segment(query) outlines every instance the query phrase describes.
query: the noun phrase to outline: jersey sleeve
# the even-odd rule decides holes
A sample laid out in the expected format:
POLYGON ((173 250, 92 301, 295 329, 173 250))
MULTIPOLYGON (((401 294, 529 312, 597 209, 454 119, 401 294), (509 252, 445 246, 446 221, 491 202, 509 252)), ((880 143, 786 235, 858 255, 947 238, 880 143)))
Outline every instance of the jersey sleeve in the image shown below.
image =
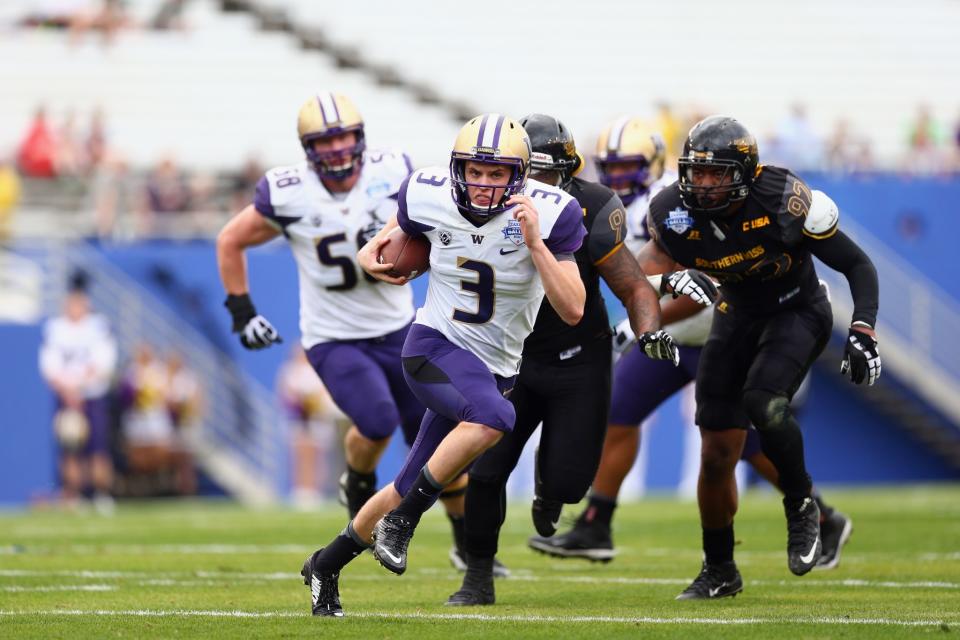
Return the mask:
POLYGON ((277 177, 272 170, 264 175, 257 183, 253 204, 257 212, 261 214, 267 221, 282 229, 299 220, 299 216, 284 215, 284 205, 278 201, 276 194, 278 190, 291 187, 297 189, 301 183, 299 177, 291 176, 277 177))
POLYGON ((818 240, 829 238, 837 232, 839 220, 839 209, 832 199, 823 192, 818 190, 813 190, 810 209, 804 221, 803 230, 804 235, 813 239, 818 240))
POLYGON ((594 265, 600 264, 623 246, 623 242, 627 234, 626 217, 625 209, 620 199, 615 193, 609 199, 592 219, 587 237, 587 248, 590 259, 594 265))
POLYGON ((406 233, 411 236, 421 236, 434 228, 429 225, 414 219, 416 217, 415 202, 413 203, 414 207, 414 214, 411 218, 410 205, 410 195, 416 196, 416 185, 414 185, 414 193, 410 194, 410 181, 413 176, 418 174, 410 174, 401 184, 397 194, 397 221, 400 228, 406 233))
POLYGON ((672 253, 662 237, 659 226, 661 222, 666 216, 666 212, 669 208, 667 203, 668 195, 666 188, 651 199, 646 218, 646 225, 651 241, 655 243, 664 252, 670 257, 675 259, 672 253))
POLYGON ((579 203, 575 198, 571 198, 561 212, 553 226, 548 237, 544 239, 544 243, 553 254, 573 253, 579 249, 587 233, 583 223, 583 212, 579 203))

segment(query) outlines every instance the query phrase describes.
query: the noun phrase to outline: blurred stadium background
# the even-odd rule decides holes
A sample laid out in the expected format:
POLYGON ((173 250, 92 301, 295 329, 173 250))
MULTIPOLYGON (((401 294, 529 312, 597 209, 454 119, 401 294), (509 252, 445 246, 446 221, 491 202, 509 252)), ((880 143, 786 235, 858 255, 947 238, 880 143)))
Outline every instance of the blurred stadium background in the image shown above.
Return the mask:
MULTIPOLYGON (((482 111, 551 113, 571 127, 587 157, 602 126, 617 115, 638 114, 658 123, 675 153, 689 124, 710 112, 735 115, 759 137, 762 162, 789 166, 841 205, 843 226, 871 255, 882 277, 880 331, 885 377, 873 389, 854 388, 836 374, 851 306, 844 280, 824 269, 834 294, 837 340, 814 369, 802 417, 811 472, 820 484, 904 483, 960 480, 960 283, 952 260, 960 227, 960 4, 943 0, 861 2, 817 0, 799 4, 694 0, 678 4, 618 1, 527 3, 491 0, 467 10, 461 3, 321 2, 302 0, 7 0, 0 5, 0 240, 0 435, 0 505, 49 504, 58 494, 53 396, 37 369, 44 320, 59 313, 70 275, 80 269, 89 274, 92 305, 109 319, 121 350, 113 388, 114 450, 120 496, 175 493, 163 471, 140 478, 125 457, 124 377, 140 344, 184 360, 202 400, 185 442, 201 494, 228 495, 254 505, 292 500, 290 418, 277 394, 279 372, 291 351, 244 352, 229 331, 212 241, 221 224, 248 202, 262 170, 302 158, 295 132, 296 109, 313 92, 331 89, 351 96, 365 118, 369 146, 405 149, 419 166, 443 163, 461 122, 482 111)), ((651 490, 691 495, 697 448, 688 397, 672 400, 647 426, 645 449, 624 493, 634 497, 651 490)), ((298 334, 295 266, 281 239, 250 253, 251 294, 291 345, 298 334)), ((334 417, 314 442, 327 470, 316 483, 322 498, 331 499, 340 461, 334 417)), ((392 477, 405 452, 395 441, 381 465, 381 479, 392 477)), ((516 494, 529 493, 533 481, 528 463, 511 486, 516 494)), ((421 300, 425 282, 414 284, 421 300)))

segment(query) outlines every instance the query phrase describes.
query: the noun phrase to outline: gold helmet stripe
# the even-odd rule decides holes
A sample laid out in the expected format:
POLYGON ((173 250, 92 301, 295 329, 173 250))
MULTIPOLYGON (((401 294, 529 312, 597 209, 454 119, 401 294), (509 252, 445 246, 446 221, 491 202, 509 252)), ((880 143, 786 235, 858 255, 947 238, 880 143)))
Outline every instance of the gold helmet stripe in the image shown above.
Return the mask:
POLYGON ((341 121, 341 117, 338 110, 335 97, 332 93, 318 94, 317 99, 325 125, 331 125, 341 121))
POLYGON ((622 117, 615 121, 611 128, 611 131, 607 143, 607 149, 611 152, 616 152, 622 147, 622 139, 624 131, 631 118, 629 117, 622 117))

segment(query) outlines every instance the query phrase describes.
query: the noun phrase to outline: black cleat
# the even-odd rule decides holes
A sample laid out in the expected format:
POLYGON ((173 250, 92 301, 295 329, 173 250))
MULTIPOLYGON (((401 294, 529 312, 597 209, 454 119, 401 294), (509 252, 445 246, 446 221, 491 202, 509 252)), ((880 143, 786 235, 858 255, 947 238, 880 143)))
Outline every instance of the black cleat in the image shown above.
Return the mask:
POLYGON ((682 592, 676 596, 676 600, 710 599, 735 596, 743 590, 743 581, 734 562, 730 561, 713 565, 703 563, 701 572, 693 582, 682 592))
POLYGON ((347 507, 350 519, 354 518, 361 508, 377 492, 376 483, 376 474, 359 474, 348 469, 340 477, 339 481, 338 502, 347 507))
POLYGON ((810 571, 818 562, 821 555, 822 545, 820 535, 820 512, 816 503, 810 496, 798 501, 784 498, 783 502, 787 520, 788 536, 788 567, 795 575, 800 576, 810 571))
POLYGON ((596 521, 589 523, 579 518, 572 529, 565 533, 551 537, 535 536, 528 537, 528 547, 551 556, 561 558, 583 558, 591 561, 610 562, 617 553, 613 546, 610 527, 596 521))
POLYGON ((541 536, 549 537, 555 534, 557 525, 559 524, 563 503, 559 501, 544 499, 535 495, 532 505, 531 510, 532 519, 536 530, 541 536))
POLYGON ((339 597, 338 585, 339 573, 327 572, 321 572, 314 569, 314 560, 324 549, 320 549, 306 559, 301 570, 305 585, 311 587, 312 605, 312 612, 313 616, 340 617, 344 616, 339 597))
POLYGON ((494 579, 492 569, 492 559, 475 559, 468 566, 460 589, 449 597, 445 604, 449 606, 470 606, 491 605, 495 603, 494 579))
POLYGON ((383 567, 398 575, 402 575, 406 571, 408 546, 415 530, 414 525, 401 516, 391 512, 382 517, 375 526, 373 532, 374 543, 373 548, 373 555, 383 567))
POLYGON ((831 515, 823 520, 820 524, 820 532, 822 551, 820 558, 814 568, 826 570, 835 568, 839 565, 841 550, 848 540, 853 530, 852 522, 847 516, 835 510, 831 515))
MULTIPOLYGON (((452 566, 458 571, 462 573, 466 572, 467 568, 467 564, 463 554, 458 548, 454 547, 450 549, 448 556, 452 566)), ((511 571, 497 559, 493 559, 493 576, 496 578, 506 578, 511 575, 511 571)))

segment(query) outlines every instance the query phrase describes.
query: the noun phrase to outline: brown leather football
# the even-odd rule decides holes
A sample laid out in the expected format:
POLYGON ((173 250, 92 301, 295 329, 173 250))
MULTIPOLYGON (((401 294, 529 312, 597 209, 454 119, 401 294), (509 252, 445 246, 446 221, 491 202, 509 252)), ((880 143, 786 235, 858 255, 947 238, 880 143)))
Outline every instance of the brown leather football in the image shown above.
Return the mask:
POLYGON ((393 277, 405 277, 409 279, 414 279, 429 269, 430 243, 425 237, 421 236, 412 237, 405 233, 401 228, 397 227, 388 234, 389 242, 382 247, 378 259, 379 264, 393 263, 393 268, 386 273, 393 277))

